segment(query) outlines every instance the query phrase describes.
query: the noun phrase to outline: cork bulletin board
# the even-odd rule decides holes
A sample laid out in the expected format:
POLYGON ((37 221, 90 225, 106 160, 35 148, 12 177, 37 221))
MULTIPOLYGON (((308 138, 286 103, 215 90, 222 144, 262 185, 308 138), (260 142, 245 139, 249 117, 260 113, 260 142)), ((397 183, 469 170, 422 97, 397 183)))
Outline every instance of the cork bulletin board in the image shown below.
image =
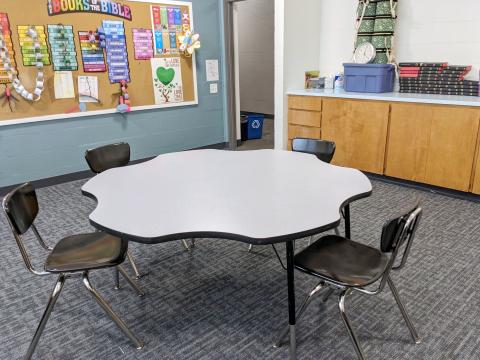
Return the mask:
MULTIPOLYGON (((168 107, 196 105, 198 101, 195 55, 187 56, 175 50, 163 52, 156 47, 166 41, 175 42, 172 38, 168 38, 168 26, 164 29, 167 33, 167 38, 161 38, 160 22, 167 21, 163 13, 167 9, 173 9, 181 13, 183 22, 188 21, 193 32, 193 17, 192 4, 188 2, 160 0, 133 0, 129 1, 115 0, 0 0, 0 13, 7 14, 11 32, 11 43, 19 79, 27 89, 35 88, 37 70, 35 66, 28 66, 22 53, 21 42, 21 27, 31 26, 44 27, 50 62, 44 64, 44 91, 40 100, 36 102, 27 101, 11 90, 20 101, 15 103, 13 113, 4 99, 0 100, 0 126, 9 124, 115 113, 119 102, 120 84, 113 82, 108 71, 110 66, 105 49, 104 54, 106 69, 100 72, 86 72, 83 60, 80 32, 96 31, 106 21, 123 22, 125 31, 129 73, 128 94, 131 102, 131 111, 154 109, 168 107), (75 98, 56 99, 54 85, 54 63, 52 53, 54 46, 48 39, 49 34, 48 29, 54 29, 59 27, 67 29, 69 33, 73 33, 74 46, 68 47, 74 61, 76 52, 76 67, 67 70, 72 71, 75 94, 75 98), (152 37, 154 61, 175 62, 178 69, 177 74, 182 94, 171 101, 159 100, 155 90, 155 70, 151 59, 137 55, 134 34, 138 29, 151 31, 152 37), (98 102, 86 103, 86 111, 74 110, 79 106, 78 76, 92 76, 98 78, 98 102), (54 8, 51 1, 58 2, 54 8), (172 61, 156 59, 174 59, 172 61)), ((175 37, 180 35, 179 31, 171 33, 175 37)), ((6 89, 1 83, 0 94, 6 89)))

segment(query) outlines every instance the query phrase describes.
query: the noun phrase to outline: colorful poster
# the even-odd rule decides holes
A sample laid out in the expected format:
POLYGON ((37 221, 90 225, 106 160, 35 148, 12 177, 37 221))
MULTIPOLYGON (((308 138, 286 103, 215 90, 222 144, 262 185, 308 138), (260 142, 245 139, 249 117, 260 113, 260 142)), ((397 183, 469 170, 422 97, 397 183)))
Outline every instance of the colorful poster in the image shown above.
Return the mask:
POLYGON ((179 38, 187 31, 191 30, 191 26, 190 15, 188 7, 168 6, 170 7, 152 5, 151 8, 152 21, 155 50, 155 55, 176 55, 180 54, 179 47, 179 38))
POLYGON ((148 29, 133 29, 133 38, 135 54, 135 60, 148 60, 154 57, 153 44, 153 35, 152 30, 148 29))
POLYGON ((183 93, 183 87, 181 69, 181 62, 179 57, 174 57, 170 58, 152 58, 151 61, 153 82, 155 98, 155 103, 158 105, 162 105, 171 103, 182 102, 184 98, 183 93))
POLYGON ((99 34, 95 32, 91 31, 79 31, 79 36, 83 65, 84 72, 88 73, 97 72, 107 72, 107 67, 105 61, 104 52, 100 45, 100 41, 99 34))
MULTIPOLYGON (((12 67, 16 68, 15 58, 14 53, 10 25, 7 13, 0 12, 0 32, 3 36, 4 40, 4 44, 3 44, 8 51, 8 57, 10 60, 12 67)), ((0 83, 4 84, 6 83, 10 83, 11 81, 8 75, 3 62, 0 57, 0 83)))
MULTIPOLYGON (((23 26, 18 26, 18 32, 22 55, 22 59, 24 66, 36 66, 37 60, 35 45, 32 39, 28 34, 30 26, 27 25, 23 26)), ((35 30, 37 31, 40 47, 40 54, 43 55, 39 59, 45 66, 50 64, 50 58, 48 50, 47 42, 47 38, 44 26, 35 26, 35 30)))
POLYGON ((111 0, 48 0, 47 4, 49 16, 59 15, 67 13, 84 12, 103 14, 119 17, 131 21, 132 19, 132 13, 130 7, 111 0))
POLYGON ((126 41, 125 30, 123 21, 111 21, 105 20, 103 23, 103 30, 105 34, 106 51, 109 77, 111 83, 118 83, 124 80, 130 83, 130 75, 126 41))
POLYGON ((73 26, 67 25, 47 25, 48 33, 48 38, 50 45, 54 71, 78 71, 77 53, 75 48, 73 26))

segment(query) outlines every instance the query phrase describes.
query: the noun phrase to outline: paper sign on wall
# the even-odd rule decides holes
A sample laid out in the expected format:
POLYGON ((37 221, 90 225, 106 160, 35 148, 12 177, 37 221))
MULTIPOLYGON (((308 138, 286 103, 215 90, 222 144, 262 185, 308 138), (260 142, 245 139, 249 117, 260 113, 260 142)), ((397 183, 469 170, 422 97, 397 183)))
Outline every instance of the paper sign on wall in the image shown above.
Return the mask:
POLYGON ((154 57, 153 44, 153 37, 152 30, 148 29, 133 29, 133 38, 135 54, 135 60, 148 60, 154 57))
POLYGON ((206 78, 207 82, 210 82, 219 81, 219 61, 217 60, 206 60, 206 78))
POLYGON ((74 39, 73 26, 69 25, 47 25, 48 33, 48 39, 50 44, 54 71, 74 71, 78 70, 77 55, 74 39))
POLYGON ((61 71, 55 72, 54 79, 54 85, 55 99, 64 99, 75 98, 74 85, 72 72, 68 71, 61 71))
POLYGON ((95 103, 99 102, 99 94, 98 81, 98 77, 94 76, 78 76, 78 85, 79 103, 95 103))
POLYGON ((107 71, 103 50, 100 45, 100 41, 98 33, 91 31, 80 31, 79 35, 82 57, 84 72, 88 73, 95 72, 103 72, 107 71))
POLYGON ((180 53, 179 48, 179 37, 183 35, 192 28, 190 14, 188 9, 179 7, 171 6, 173 7, 151 5, 151 11, 155 50, 155 55, 177 55, 180 53))
POLYGON ((103 23, 103 29, 106 39, 106 48, 109 77, 111 83, 120 83, 122 80, 130 82, 130 75, 127 50, 125 31, 123 21, 111 21, 105 20, 103 23))
MULTIPOLYGON (((27 34, 30 26, 26 25, 27 26, 18 26, 18 32, 22 55, 23 62, 24 66, 36 66, 37 62, 37 57, 36 53, 35 44, 31 37, 27 34)), ((43 56, 38 60, 42 61, 45 66, 50 64, 50 58, 47 45, 47 38, 44 26, 35 26, 35 30, 37 31, 40 48, 40 52, 43 56)))
POLYGON ((183 87, 181 69, 181 62, 179 57, 175 57, 171 58, 152 58, 151 60, 153 83, 154 86, 155 102, 158 105, 170 103, 181 102, 183 101, 183 87))

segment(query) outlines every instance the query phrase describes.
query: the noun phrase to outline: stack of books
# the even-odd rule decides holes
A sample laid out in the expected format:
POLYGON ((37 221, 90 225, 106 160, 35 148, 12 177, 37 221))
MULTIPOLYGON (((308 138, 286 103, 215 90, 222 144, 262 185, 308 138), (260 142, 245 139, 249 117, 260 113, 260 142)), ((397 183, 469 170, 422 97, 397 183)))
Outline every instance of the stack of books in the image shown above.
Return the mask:
POLYGON ((432 94, 471 96, 479 96, 479 81, 465 80, 465 76, 472 70, 472 66, 451 66, 447 63, 399 63, 400 73, 400 93, 407 93, 432 94))

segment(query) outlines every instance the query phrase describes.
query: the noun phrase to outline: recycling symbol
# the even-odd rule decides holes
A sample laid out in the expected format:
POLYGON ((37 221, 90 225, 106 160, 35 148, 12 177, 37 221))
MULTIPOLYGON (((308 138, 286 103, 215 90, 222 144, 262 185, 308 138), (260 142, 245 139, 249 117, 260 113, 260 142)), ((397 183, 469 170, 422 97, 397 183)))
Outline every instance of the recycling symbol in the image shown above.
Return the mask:
POLYGON ((260 121, 258 120, 254 120, 251 125, 253 129, 259 129, 260 127, 260 121))

